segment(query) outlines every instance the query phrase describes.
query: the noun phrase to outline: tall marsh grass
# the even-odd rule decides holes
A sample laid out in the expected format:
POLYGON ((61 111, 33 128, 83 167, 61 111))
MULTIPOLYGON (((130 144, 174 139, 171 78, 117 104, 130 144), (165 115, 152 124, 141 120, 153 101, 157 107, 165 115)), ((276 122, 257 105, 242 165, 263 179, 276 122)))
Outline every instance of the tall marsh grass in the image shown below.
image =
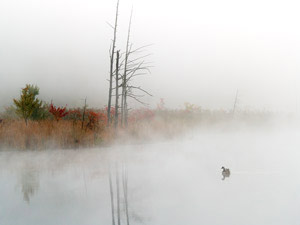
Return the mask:
POLYGON ((240 112, 235 115, 229 112, 220 110, 216 111, 203 110, 199 110, 191 112, 186 110, 157 110, 142 109, 131 112, 129 119, 129 124, 127 128, 119 127, 117 131, 113 128, 107 128, 103 121, 98 122, 91 127, 91 123, 86 121, 83 127, 81 121, 69 118, 58 121, 52 119, 36 121, 28 121, 27 127, 23 119, 3 119, 0 123, 0 147, 5 148, 20 149, 64 149, 85 148, 99 146, 109 145, 115 142, 126 142, 151 140, 159 138, 170 138, 177 137, 197 127, 203 127, 203 128, 220 126, 220 124, 227 129, 233 124, 245 124, 258 125, 265 124, 271 117, 270 113, 260 112, 240 112))

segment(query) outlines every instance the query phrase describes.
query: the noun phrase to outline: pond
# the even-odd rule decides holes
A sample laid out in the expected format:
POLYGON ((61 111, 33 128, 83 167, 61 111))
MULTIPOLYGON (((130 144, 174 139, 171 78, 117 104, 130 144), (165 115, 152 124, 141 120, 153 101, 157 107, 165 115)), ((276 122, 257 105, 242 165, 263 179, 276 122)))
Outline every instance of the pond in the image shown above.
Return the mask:
POLYGON ((250 130, 244 129, 237 131, 201 130, 193 132, 178 139, 144 144, 118 145, 111 147, 95 149, 71 150, 23 151, 4 150, 0 152, 0 225, 7 225, 79 225, 112 224, 112 216, 109 174, 112 181, 115 221, 117 225, 117 179, 119 183, 120 207, 120 223, 126 225, 126 201, 128 208, 128 216, 130 224, 180 225, 184 224, 227 225, 287 225, 299 224, 300 218, 300 144, 299 133, 296 129, 260 130, 250 130), (231 175, 222 180, 222 166, 230 169, 231 175), (124 195, 125 185, 127 195, 124 195))

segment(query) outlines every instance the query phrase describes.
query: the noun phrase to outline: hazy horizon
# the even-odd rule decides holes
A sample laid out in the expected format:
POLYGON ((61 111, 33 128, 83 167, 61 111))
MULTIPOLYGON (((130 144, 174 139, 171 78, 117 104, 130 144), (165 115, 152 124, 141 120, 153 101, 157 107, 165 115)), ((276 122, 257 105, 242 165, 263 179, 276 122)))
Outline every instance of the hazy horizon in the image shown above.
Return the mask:
MULTIPOLYGON (((194 224, 217 225, 298 225, 300 220, 298 209, 300 202, 299 192, 300 122, 300 63, 299 2, 262 0, 243 1, 235 0, 196 0, 120 0, 116 51, 125 52, 128 25, 132 6, 133 13, 130 39, 134 49, 146 45, 146 51, 140 54, 150 54, 147 59, 153 66, 149 75, 136 77, 132 83, 120 78, 119 89, 119 103, 114 93, 107 111, 95 110, 107 106, 110 69, 110 49, 114 29, 108 24, 114 24, 117 0, 0 0, 0 203, 0 224, 65 225, 118 224, 171 225, 194 224), (41 89, 38 98, 48 103, 53 102, 55 106, 42 107, 25 92, 20 101, 16 101, 16 110, 12 109, 3 112, 5 107, 13 105, 13 99, 18 98, 26 84, 36 85, 41 89), (149 104, 150 109, 129 110, 145 106, 126 98, 135 97, 131 92, 131 84, 143 88, 154 96, 145 96, 142 101, 149 104), (185 103, 193 104, 205 110, 200 111, 187 105, 185 111, 185 103), (165 103, 164 108, 180 110, 162 110, 161 98, 165 103), (83 107, 78 110, 68 110, 76 107, 83 107)), ((115 57, 113 63, 118 64, 115 57)))
MULTIPOLYGON (((148 52, 153 54, 149 59, 154 66, 150 75, 140 78, 136 82, 152 93, 154 97, 148 97, 143 100, 154 106, 164 97, 167 107, 175 108, 182 107, 185 101, 205 108, 218 109, 232 109, 237 88, 239 92, 239 107, 243 109, 276 110, 296 112, 299 104, 299 75, 300 69, 298 62, 300 51, 300 32, 297 27, 300 16, 297 11, 299 3, 295 1, 253 1, 249 2, 216 0, 210 1, 172 1, 120 0, 120 12, 117 48, 124 51, 127 28, 131 5, 134 9, 131 38, 133 44, 137 47, 147 44, 154 44, 148 48, 148 52)), ((107 104, 107 94, 109 67, 109 49, 112 31, 106 22, 113 23, 115 11, 116 1, 74 0, 52 1, 22 0, 1 0, 0 5, 0 27, 1 31, 0 42, 0 108, 11 105, 12 99, 19 96, 21 88, 28 83, 40 86, 40 98, 48 102, 53 100, 56 104, 81 107, 86 96, 90 107, 102 107, 107 104)))

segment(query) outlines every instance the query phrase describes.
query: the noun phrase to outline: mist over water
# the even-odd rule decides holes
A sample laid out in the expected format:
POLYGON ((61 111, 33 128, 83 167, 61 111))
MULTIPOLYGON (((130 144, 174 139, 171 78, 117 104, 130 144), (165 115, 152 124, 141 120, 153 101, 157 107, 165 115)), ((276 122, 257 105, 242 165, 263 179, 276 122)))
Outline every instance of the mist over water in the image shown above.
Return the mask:
POLYGON ((262 0, 242 1, 234 0, 186 1, 166 0, 120 0, 116 46, 115 52, 120 50, 121 58, 115 57, 111 65, 109 52, 114 32, 109 24, 114 24, 116 1, 106 0, 97 1, 93 0, 0 0, 0 225, 135 225, 139 224, 156 225, 299 225, 300 191, 300 139, 299 100, 300 92, 299 61, 300 55, 299 2, 291 0, 279 1, 262 0), (128 83, 123 68, 119 73, 123 75, 122 83, 113 82, 115 91, 111 95, 119 96, 118 88, 123 87, 121 102, 127 90, 133 99, 123 102, 119 111, 123 112, 119 122, 117 97, 112 102, 116 113, 109 113, 105 108, 108 102, 110 68, 118 68, 119 58, 123 64, 128 26, 132 4, 133 10, 129 44, 134 49, 144 46, 130 61, 130 70, 146 64, 146 76, 140 74, 128 83), (26 84, 37 85, 40 91, 37 98, 52 105, 33 108, 21 93, 26 84), (145 64, 132 64, 137 59, 147 59, 145 64), (14 98, 21 101, 16 103, 17 111, 12 108, 14 98), (120 209, 120 223, 116 223, 118 209, 120 209), (222 172, 222 167, 230 170, 230 175, 222 172), (130 93, 132 88, 144 93, 130 93), (85 146, 103 146, 86 149, 85 146), (34 117, 33 112, 42 113, 34 117), (114 212, 115 223, 111 221, 114 212), (33 151, 27 149, 46 149, 33 151))
MULTIPOLYGON (((278 225, 289 224, 298 224, 300 217, 298 211, 300 204, 300 197, 298 191, 300 187, 299 150, 299 130, 281 126, 276 128, 222 130, 218 129, 199 129, 177 139, 137 145, 115 146, 106 148, 79 150, 19 151, 1 151, 0 156, 0 224, 68 224, 72 225, 111 224, 111 213, 108 172, 111 167, 113 175, 117 164, 119 168, 126 167, 128 174, 128 195, 130 224, 154 224, 158 225, 173 224, 203 224, 212 225, 227 224, 234 225, 243 224, 247 225, 266 224, 278 225), (221 166, 231 169, 231 176, 222 181, 221 166)), ((121 212, 124 213, 124 201, 121 200, 121 212)), ((126 224, 124 216, 121 217, 122 224, 126 224)))

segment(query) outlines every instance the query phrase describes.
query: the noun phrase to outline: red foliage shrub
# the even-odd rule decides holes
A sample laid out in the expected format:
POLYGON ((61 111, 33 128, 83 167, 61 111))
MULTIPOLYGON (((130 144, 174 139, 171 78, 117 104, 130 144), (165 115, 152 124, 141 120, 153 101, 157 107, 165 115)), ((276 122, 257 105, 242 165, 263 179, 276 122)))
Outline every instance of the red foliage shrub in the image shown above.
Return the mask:
POLYGON ((99 112, 99 122, 104 125, 108 124, 107 123, 107 114, 104 112, 99 112))
POLYGON ((107 117, 106 113, 102 112, 96 112, 89 110, 88 113, 88 122, 87 127, 93 130, 97 129, 101 128, 100 129, 104 128, 107 122, 107 117))
POLYGON ((57 107, 55 106, 51 103, 49 111, 54 117, 56 120, 57 121, 58 121, 67 115, 69 113, 66 111, 66 107, 57 107))

